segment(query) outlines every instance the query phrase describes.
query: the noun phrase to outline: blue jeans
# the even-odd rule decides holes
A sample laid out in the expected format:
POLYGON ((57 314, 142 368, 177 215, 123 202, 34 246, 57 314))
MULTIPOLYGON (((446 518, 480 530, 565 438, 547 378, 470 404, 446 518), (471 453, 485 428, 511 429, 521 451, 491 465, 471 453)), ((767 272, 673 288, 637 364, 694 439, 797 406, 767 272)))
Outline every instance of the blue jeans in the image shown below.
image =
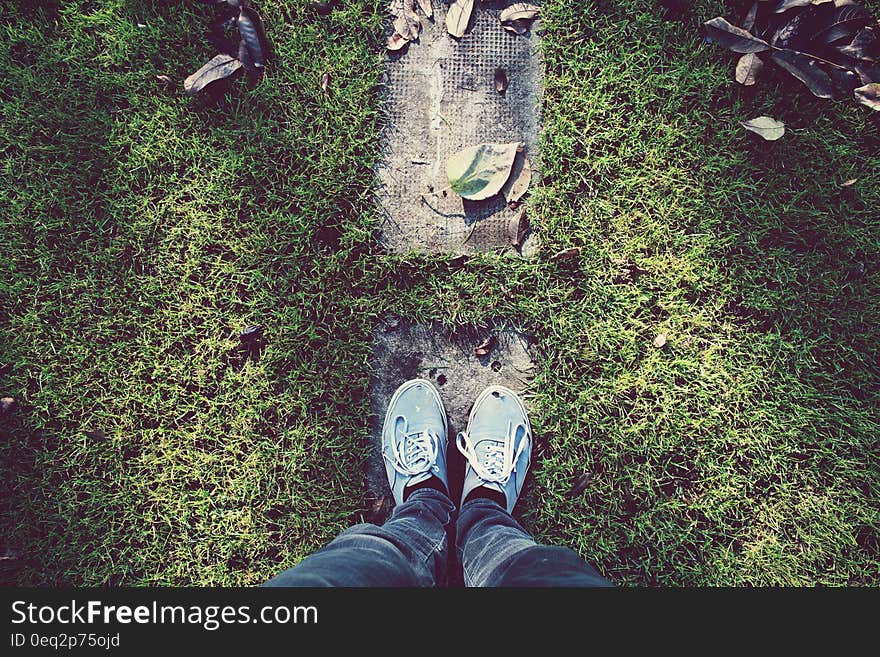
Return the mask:
POLYGON ((361 524, 349 528, 324 547, 269 581, 263 586, 284 587, 357 587, 378 586, 385 587, 444 586, 449 580, 449 548, 454 543, 465 586, 573 587, 614 586, 570 549, 538 545, 503 507, 493 500, 478 498, 464 504, 456 520, 456 508, 448 496, 434 489, 427 488, 414 491, 383 525, 361 524))

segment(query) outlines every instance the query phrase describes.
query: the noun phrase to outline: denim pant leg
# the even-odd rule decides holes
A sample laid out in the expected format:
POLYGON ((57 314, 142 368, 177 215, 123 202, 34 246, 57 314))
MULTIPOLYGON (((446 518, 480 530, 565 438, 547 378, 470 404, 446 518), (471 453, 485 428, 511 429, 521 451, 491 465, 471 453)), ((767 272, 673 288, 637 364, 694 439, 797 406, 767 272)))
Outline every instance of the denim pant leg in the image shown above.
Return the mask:
POLYGON ((457 522, 457 555, 462 566, 465 586, 575 587, 600 586, 614 586, 569 548, 538 545, 507 511, 492 499, 476 498, 464 504, 457 522))
POLYGON ((446 582, 448 560, 449 538, 455 506, 446 495, 433 489, 419 489, 412 493, 404 503, 396 507, 391 517, 381 526, 367 523, 356 525, 344 531, 326 546, 264 584, 270 587, 357 587, 380 586, 388 587, 441 586, 446 582))

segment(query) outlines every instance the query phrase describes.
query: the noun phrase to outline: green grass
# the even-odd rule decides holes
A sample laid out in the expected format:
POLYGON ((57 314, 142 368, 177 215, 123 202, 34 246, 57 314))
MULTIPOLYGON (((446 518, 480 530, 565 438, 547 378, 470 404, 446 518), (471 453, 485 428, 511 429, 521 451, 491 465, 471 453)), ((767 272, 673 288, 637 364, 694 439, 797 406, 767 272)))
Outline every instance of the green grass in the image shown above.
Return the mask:
POLYGON ((18 584, 256 584, 294 563, 362 516, 371 328, 387 312, 457 324, 507 318, 537 338, 540 364, 532 401, 542 450, 518 515, 541 541, 571 546, 621 585, 879 584, 878 493, 880 295, 876 265, 880 239, 880 126, 868 108, 816 100, 781 75, 747 90, 732 83, 732 56, 700 39, 698 23, 728 11, 719 3, 699 2, 684 23, 664 23, 652 3, 547 1, 545 15, 544 184, 532 191, 531 217, 547 248, 535 262, 484 255, 461 266, 437 258, 384 256, 376 243, 371 170, 379 149, 383 0, 351 0, 327 19, 306 14, 304 0, 259 3, 279 60, 255 89, 240 82, 219 106, 206 106, 156 85, 156 73, 182 79, 211 56, 203 31, 213 11, 195 3, 78 0, 54 12, 23 9, 30 3, 0 2, 0 59, 6 78, 0 94, 0 329, 0 393, 16 396, 20 409, 0 421, 3 541, 22 555, 13 572, 18 584), (790 133, 771 146, 737 124, 761 113, 786 121, 790 133), (256 322, 264 326, 267 346, 258 359, 243 359, 236 333, 256 322), (569 246, 581 246, 581 259, 553 265, 547 256, 569 246), (593 476, 582 494, 570 497, 571 484, 585 472, 593 476), (332 94, 320 90, 322 72, 332 72, 332 94), (652 346, 658 333, 669 336, 664 349, 652 346))

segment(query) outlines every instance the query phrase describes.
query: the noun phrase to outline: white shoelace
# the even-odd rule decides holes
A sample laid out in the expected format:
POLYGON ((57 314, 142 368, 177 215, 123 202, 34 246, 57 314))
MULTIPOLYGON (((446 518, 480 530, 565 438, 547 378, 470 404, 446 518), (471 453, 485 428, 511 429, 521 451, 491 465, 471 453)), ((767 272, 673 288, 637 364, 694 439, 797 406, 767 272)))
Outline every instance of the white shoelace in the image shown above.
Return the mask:
MULTIPOLYGON (((425 431, 404 432, 402 454, 396 439, 390 443, 393 459, 389 458, 388 454, 383 452, 383 457, 400 473, 407 476, 414 476, 426 472, 435 465, 440 443, 440 438, 435 432, 429 430, 425 431)), ((405 425, 408 429, 408 422, 405 417, 401 416, 405 425)))
POLYGON ((516 471, 516 463, 528 444, 527 440, 522 440, 514 453, 513 445, 516 434, 520 427, 527 433, 525 426, 521 424, 514 425, 509 421, 507 435, 502 444, 496 441, 486 446, 483 462, 478 459, 470 436, 465 432, 459 433, 456 442, 458 449, 465 457, 478 476, 485 481, 502 484, 506 484, 512 473, 516 471))

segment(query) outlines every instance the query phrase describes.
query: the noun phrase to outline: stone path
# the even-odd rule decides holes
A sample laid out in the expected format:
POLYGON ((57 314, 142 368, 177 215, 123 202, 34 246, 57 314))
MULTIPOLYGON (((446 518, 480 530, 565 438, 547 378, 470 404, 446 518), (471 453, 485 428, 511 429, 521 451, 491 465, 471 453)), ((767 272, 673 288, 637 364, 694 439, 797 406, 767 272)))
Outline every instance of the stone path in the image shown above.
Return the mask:
MULTIPOLYGON (((509 209, 502 196, 482 202, 465 202, 453 192, 434 194, 448 185, 444 166, 449 156, 463 148, 483 142, 523 142, 534 169, 540 165, 537 149, 541 87, 539 54, 534 29, 523 37, 505 32, 497 18, 502 8, 513 2, 484 2, 476 4, 469 32, 459 41, 449 36, 445 28, 446 5, 434 0, 434 22, 423 17, 421 39, 388 58, 386 110, 389 120, 384 160, 377 172, 382 187, 379 200, 385 219, 382 231, 384 247, 394 253, 413 251, 430 254, 468 254, 496 250, 520 257, 531 257, 538 249, 538 236, 530 235, 517 253, 508 244, 508 224, 516 211, 509 209), (493 85, 497 67, 505 68, 511 84, 505 94, 498 94, 493 85)), ((368 519, 382 523, 391 506, 384 465, 380 452, 382 424, 390 397, 399 384, 416 376, 434 381, 445 403, 450 422, 450 477, 453 497, 460 491, 463 461, 454 446, 455 434, 464 428, 473 400, 486 385, 503 384, 522 394, 528 404, 527 390, 535 368, 530 340, 504 324, 478 329, 470 327, 450 331, 437 324, 414 324, 403 318, 390 317, 375 331, 370 399, 372 419, 371 438, 374 448, 366 470, 368 498, 377 501, 368 519), (489 355, 476 356, 474 348, 489 338, 493 342, 489 355)))
MULTIPOLYGON (((435 193, 447 187, 446 160, 460 149, 484 142, 523 142, 534 169, 539 169, 537 146, 541 89, 540 60, 535 29, 520 37, 504 31, 498 17, 505 3, 481 2, 475 6, 470 30, 459 41, 449 36, 444 25, 447 5, 434 1, 434 22, 423 17, 420 40, 397 52, 389 53, 385 107, 389 122, 384 160, 377 173, 381 184, 379 200, 384 215, 383 236, 384 246, 392 252, 414 251, 463 254, 508 248, 507 225, 516 212, 509 209, 501 195, 487 201, 475 202, 463 201, 455 192, 435 193), (510 82, 507 91, 500 95, 493 86, 496 68, 505 68, 510 82)), ((538 245, 533 235, 521 249, 524 256, 533 255, 538 245)))

